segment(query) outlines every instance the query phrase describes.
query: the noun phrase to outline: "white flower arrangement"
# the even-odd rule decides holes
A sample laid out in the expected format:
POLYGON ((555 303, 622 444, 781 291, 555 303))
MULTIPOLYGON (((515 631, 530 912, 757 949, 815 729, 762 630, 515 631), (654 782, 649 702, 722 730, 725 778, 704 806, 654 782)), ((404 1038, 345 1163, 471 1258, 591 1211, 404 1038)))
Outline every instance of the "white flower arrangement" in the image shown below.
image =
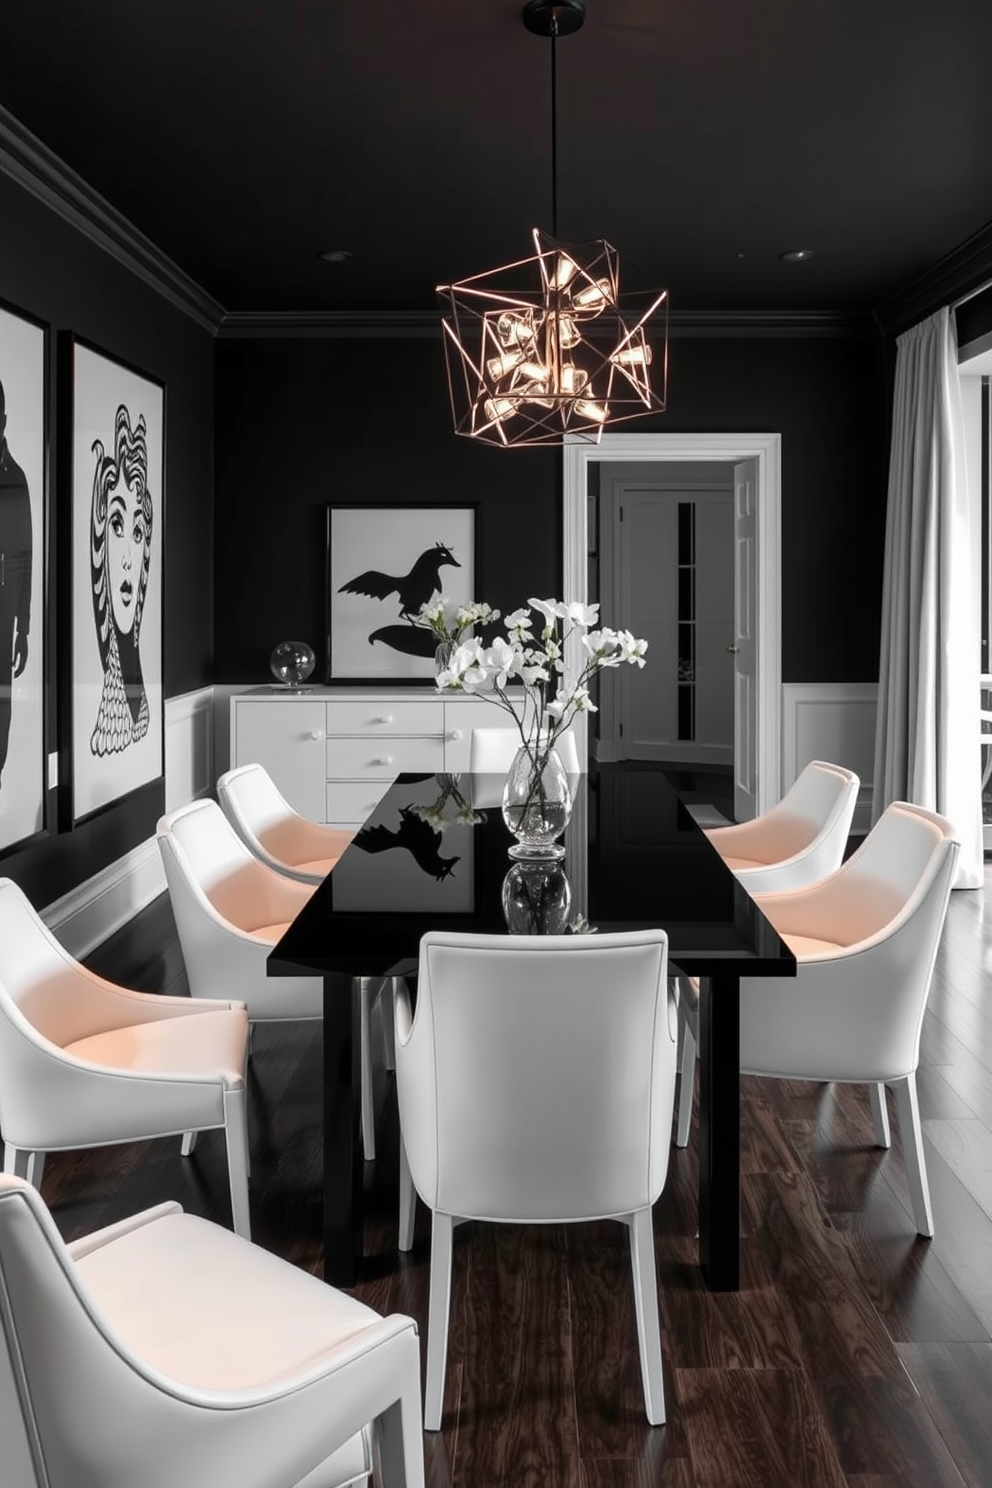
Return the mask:
POLYGON ((440 834, 445 832, 450 825, 475 826, 485 820, 485 813, 474 809, 471 803, 465 799, 459 787, 459 776, 443 773, 437 776, 439 794, 433 802, 412 806, 412 813, 440 834), (449 813, 449 801, 453 814, 449 813))
MULTIPOLYGON (((648 642, 634 637, 629 631, 598 628, 599 606, 530 598, 527 607, 516 610, 504 618, 506 637, 497 637, 488 647, 477 636, 457 645, 446 668, 435 678, 439 691, 461 691, 482 696, 511 715, 536 767, 540 765, 579 712, 597 712, 587 685, 598 671, 628 663, 643 669, 648 642), (566 640, 578 630, 585 655, 582 671, 573 686, 565 682, 563 660, 566 640), (523 687, 522 705, 509 697, 508 687, 523 687)), ((488 619, 499 618, 499 612, 485 607, 488 619)))
POLYGON ((458 645, 467 631, 476 625, 490 625, 500 618, 500 611, 483 602, 473 601, 465 605, 459 605, 442 595, 422 605, 413 620, 414 624, 431 630, 439 643, 458 645))

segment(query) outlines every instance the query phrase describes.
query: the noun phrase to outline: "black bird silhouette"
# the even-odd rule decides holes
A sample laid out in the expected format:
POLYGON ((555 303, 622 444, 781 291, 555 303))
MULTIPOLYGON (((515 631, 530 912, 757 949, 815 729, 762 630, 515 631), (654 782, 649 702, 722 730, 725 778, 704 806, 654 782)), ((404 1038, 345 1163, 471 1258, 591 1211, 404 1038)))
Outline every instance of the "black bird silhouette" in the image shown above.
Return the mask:
POLYGON ((400 808, 400 828, 395 832, 381 824, 363 828, 355 836, 351 845, 370 853, 377 853, 403 847, 411 854, 420 869, 439 882, 451 874, 460 857, 441 858, 438 851, 442 836, 430 824, 417 815, 411 805, 400 808))
POLYGON ((400 602, 400 618, 412 619, 422 605, 428 602, 440 588, 439 571, 441 566, 461 566, 448 547, 439 542, 419 556, 408 573, 402 576, 395 576, 376 570, 368 570, 342 585, 338 592, 360 594, 381 600, 396 592, 400 602))

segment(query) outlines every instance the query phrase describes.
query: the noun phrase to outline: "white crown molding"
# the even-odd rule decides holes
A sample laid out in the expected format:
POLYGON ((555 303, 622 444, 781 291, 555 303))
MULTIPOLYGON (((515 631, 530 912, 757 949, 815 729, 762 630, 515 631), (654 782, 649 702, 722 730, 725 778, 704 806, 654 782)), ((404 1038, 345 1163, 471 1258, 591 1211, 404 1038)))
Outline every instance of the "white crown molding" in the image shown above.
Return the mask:
POLYGON ((0 170, 182 311, 215 335, 223 318, 225 309, 118 211, 14 117, 0 105, 0 170))

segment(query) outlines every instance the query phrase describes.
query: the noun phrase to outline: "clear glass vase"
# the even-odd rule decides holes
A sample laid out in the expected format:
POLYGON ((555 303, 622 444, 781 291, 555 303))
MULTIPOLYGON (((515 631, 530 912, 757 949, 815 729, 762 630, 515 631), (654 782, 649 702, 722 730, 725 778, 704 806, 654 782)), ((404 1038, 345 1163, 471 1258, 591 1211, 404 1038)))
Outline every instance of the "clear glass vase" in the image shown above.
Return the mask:
POLYGON ((439 676, 449 668, 452 655, 455 648, 455 643, 449 640, 439 642, 435 650, 434 656, 435 676, 439 676))
POLYGON ((509 870, 504 879, 502 894, 502 905, 508 929, 511 934, 544 935, 562 934, 566 930, 571 902, 570 884, 560 861, 546 862, 539 861, 518 861, 509 870))
POLYGON ((567 774, 555 749, 539 744, 524 744, 518 750, 511 764, 503 791, 502 812, 506 826, 518 840, 508 851, 513 859, 553 860, 564 856, 565 848, 557 840, 564 832, 568 822, 572 804, 567 774))

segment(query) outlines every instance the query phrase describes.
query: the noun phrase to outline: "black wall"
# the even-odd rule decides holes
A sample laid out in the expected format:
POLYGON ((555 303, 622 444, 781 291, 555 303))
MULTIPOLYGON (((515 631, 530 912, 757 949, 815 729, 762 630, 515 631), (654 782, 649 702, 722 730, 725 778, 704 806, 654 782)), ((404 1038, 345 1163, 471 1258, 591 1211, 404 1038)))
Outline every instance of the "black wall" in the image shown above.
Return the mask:
MULTIPOLYGON (((216 462, 215 676, 218 682, 268 681, 270 651, 280 639, 305 639, 324 657, 324 507, 327 502, 402 505, 479 502, 484 550, 477 596, 507 611, 533 595, 561 594, 560 456, 554 451, 481 447, 451 432, 441 343, 431 339, 258 339, 217 343, 216 462)), ((626 426, 633 431, 778 431, 782 439, 783 680, 791 683, 877 680, 889 414, 880 338, 676 338, 671 342, 668 411, 626 426)))
MULTIPOLYGON (((68 489, 60 489, 56 441, 63 415, 58 403, 58 332, 67 330, 166 383, 166 471, 164 601, 164 691, 167 698, 211 683, 213 663, 213 450, 214 338, 207 331, 7 177, 0 175, 0 299, 50 324, 50 415, 49 438, 50 504, 47 616, 49 695, 46 720, 46 750, 57 752, 68 731, 69 717, 59 715, 56 681, 71 661, 68 630, 69 577, 56 562, 58 523, 67 519, 68 489)), ((152 835, 164 803, 162 783, 145 788, 73 830, 57 832, 57 792, 48 792, 48 837, 0 857, 0 873, 14 878, 38 906, 46 905, 152 835)), ((41 636, 39 603, 32 616, 32 640, 41 636)))

